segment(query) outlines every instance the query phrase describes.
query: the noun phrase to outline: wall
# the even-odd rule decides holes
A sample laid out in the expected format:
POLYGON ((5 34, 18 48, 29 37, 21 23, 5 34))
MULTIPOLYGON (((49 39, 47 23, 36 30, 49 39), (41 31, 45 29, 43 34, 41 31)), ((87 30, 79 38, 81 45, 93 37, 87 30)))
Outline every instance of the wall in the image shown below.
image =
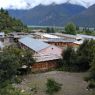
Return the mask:
POLYGON ((42 71, 46 71, 50 69, 56 68, 57 66, 57 60, 53 60, 51 61, 39 62, 33 64, 32 67, 32 72, 42 71))
POLYGON ((75 47, 80 45, 74 43, 68 42, 46 42, 49 44, 61 47, 65 47, 70 46, 75 47))

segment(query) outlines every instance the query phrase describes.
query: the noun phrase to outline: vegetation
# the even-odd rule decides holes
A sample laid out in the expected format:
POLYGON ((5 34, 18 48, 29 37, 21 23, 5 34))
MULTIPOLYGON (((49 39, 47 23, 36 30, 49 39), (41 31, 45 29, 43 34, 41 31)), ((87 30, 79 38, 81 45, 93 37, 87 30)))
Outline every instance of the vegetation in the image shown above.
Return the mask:
POLYGON ((49 33, 55 33, 55 32, 54 28, 48 28, 47 26, 46 32, 49 33))
POLYGON ((77 55, 73 48, 72 47, 68 47, 62 54, 63 59, 62 64, 64 68, 64 70, 69 71, 74 71, 76 67, 77 70, 76 65, 76 59, 77 55))
POLYGON ((18 32, 25 31, 23 32, 27 31, 28 31, 28 30, 27 26, 22 23, 21 21, 14 18, 10 17, 8 11, 5 10, 1 8, 0 11, 0 31, 5 31, 3 32, 7 33, 15 31, 18 32))
POLYGON ((60 66, 63 67, 63 70, 70 71, 75 71, 80 72, 85 71, 89 71, 89 76, 84 79, 88 82, 88 88, 92 88, 91 89, 95 88, 95 40, 85 40, 83 44, 81 45, 80 46, 76 51, 71 47, 68 47, 64 52, 63 50, 62 57, 61 61, 60 66))
MULTIPOLYGON (((95 41, 93 40, 85 40, 83 44, 75 51, 72 47, 68 47, 65 51, 63 51, 62 55, 61 66, 63 66, 64 70, 71 71, 86 71, 90 69, 91 73, 94 71, 94 73, 93 74, 95 73, 94 66, 95 68, 94 63, 95 65, 94 59, 95 61, 95 48, 94 44, 95 46, 95 41)), ((93 75, 94 77, 95 75, 93 75)))
MULTIPOLYGON (((39 26, 41 27, 37 26, 39 27, 35 26, 29 27, 31 32, 32 29, 39 29, 39 28, 47 31, 45 32, 47 33, 62 33, 73 34, 71 33, 67 33, 65 30, 65 28, 68 24, 64 27, 56 27, 56 26, 52 28, 51 27, 39 26), (52 31, 53 28, 53 32, 52 31)), ((81 27, 74 25, 76 26, 76 30, 74 36, 75 34, 79 34, 90 35, 95 36, 95 29, 93 28, 85 27, 81 28, 81 27)))
POLYGON ((78 32, 80 34, 90 35, 95 36, 95 29, 92 29, 88 27, 84 27, 83 29, 79 29, 78 32))
MULTIPOLYGON (((15 88, 12 87, 12 84, 15 83, 19 83, 21 82, 21 78, 17 75, 18 73, 18 69, 22 67, 24 65, 26 65, 29 69, 31 64, 32 65, 35 61, 32 56, 32 53, 31 52, 27 50, 27 51, 17 48, 19 47, 12 46, 8 46, 10 47, 6 47, 3 52, 0 53, 0 95, 29 95, 27 94, 20 93, 20 91, 15 89, 15 88), (11 85, 11 89, 10 87, 11 85)), ((29 70, 28 68, 27 70, 29 70)))
POLYGON ((77 34, 76 31, 77 28, 75 24, 71 23, 70 23, 66 25, 65 28, 65 33, 68 34, 76 35, 77 34))
POLYGON ((3 88, 0 88, 0 95, 30 95, 28 93, 22 92, 20 92, 22 91, 15 88, 11 86, 13 85, 9 85, 3 88))
POLYGON ((95 56, 91 63, 90 74, 91 79, 94 79, 95 81, 95 56))
POLYGON ((32 55, 33 55, 31 51, 29 50, 23 50, 23 53, 21 59, 21 63, 27 66, 27 72, 26 73, 30 72, 31 70, 32 63, 33 65, 35 63, 35 61, 32 55))
POLYGON ((89 84, 88 85, 88 89, 92 89, 95 88, 95 81, 94 80, 90 80, 89 84))
MULTIPOLYGON (((86 81, 90 83, 88 84, 88 89, 93 89, 94 88, 95 89, 95 54, 94 54, 94 59, 92 60, 92 62, 91 62, 91 67, 89 71, 90 73, 89 73, 89 76, 87 77, 88 80, 86 81)), ((95 93, 95 90, 94 93, 95 93)), ((94 52, 95 53, 95 52, 94 52)))
POLYGON ((47 88, 47 91, 46 89, 47 94, 52 95, 56 92, 58 92, 61 88, 61 84, 57 83, 56 81, 52 79, 48 79, 46 84, 47 88))
POLYGON ((0 84, 3 83, 4 83, 9 80, 12 80, 15 76, 17 72, 17 69, 22 65, 20 64, 19 63, 20 60, 18 59, 19 57, 19 50, 18 49, 14 49, 17 51, 15 51, 11 48, 12 49, 8 48, 3 51, 5 52, 1 52, 0 55, 0 60, 1 58, 0 63, 0 84))

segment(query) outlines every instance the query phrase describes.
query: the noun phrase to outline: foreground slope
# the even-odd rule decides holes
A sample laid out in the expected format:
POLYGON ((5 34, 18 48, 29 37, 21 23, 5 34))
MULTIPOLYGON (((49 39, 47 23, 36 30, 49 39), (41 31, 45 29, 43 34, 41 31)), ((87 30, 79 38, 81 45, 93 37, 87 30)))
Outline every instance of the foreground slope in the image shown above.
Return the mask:
POLYGON ((32 74, 31 76, 31 74, 24 77, 24 79, 21 84, 17 85, 17 88, 23 89, 27 92, 30 92, 28 93, 35 95, 33 94, 38 95, 47 95, 45 91, 46 91, 46 83, 47 79, 53 79, 57 82, 61 84, 62 84, 62 89, 57 93, 54 94, 57 95, 90 95, 90 92, 86 90, 87 84, 83 79, 86 75, 86 73, 74 73, 54 71, 51 71, 49 72, 37 74, 32 74), (30 90, 31 87, 31 89, 34 88, 36 89, 36 94, 34 89, 34 91, 32 91, 30 90))

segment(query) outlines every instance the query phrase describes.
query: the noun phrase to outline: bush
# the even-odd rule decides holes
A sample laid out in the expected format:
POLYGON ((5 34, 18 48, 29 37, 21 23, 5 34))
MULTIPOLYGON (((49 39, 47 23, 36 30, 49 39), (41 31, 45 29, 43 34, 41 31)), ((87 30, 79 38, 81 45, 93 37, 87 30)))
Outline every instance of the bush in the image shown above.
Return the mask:
POLYGON ((95 81, 93 80, 91 80, 88 85, 88 88, 91 89, 95 88, 95 81))
POLYGON ((59 62, 59 67, 63 68, 61 67, 63 67, 65 71, 76 72, 81 72, 88 71, 90 68, 91 75, 93 78, 94 80, 95 78, 95 41, 93 40, 85 40, 82 45, 81 44, 77 50, 76 50, 72 47, 67 47, 67 49, 65 49, 62 53, 62 58, 59 62))
POLYGON ((92 79, 88 76, 89 77, 84 77, 84 81, 88 82, 89 81, 92 79))
POLYGON ((56 92, 58 92, 61 88, 61 84, 57 83, 56 81, 52 79, 48 79, 46 84, 47 88, 46 93, 50 95, 52 95, 56 92))
POLYGON ((14 80, 16 84, 17 83, 18 84, 22 82, 22 79, 20 77, 16 77, 14 80))
POLYGON ((20 92, 22 91, 13 87, 11 86, 13 85, 9 85, 5 87, 0 89, 0 95, 30 95, 28 93, 22 92, 20 92))

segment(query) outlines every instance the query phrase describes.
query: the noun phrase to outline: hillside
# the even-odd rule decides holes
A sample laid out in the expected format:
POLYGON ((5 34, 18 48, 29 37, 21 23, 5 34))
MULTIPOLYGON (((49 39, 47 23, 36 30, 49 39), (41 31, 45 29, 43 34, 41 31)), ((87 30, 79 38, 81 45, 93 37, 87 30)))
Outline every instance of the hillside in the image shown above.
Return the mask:
POLYGON ((19 32, 23 31, 27 31, 27 26, 24 25, 20 20, 13 18, 9 15, 8 11, 6 11, 2 9, 0 9, 0 31, 6 32, 6 33, 15 31, 19 32))
POLYGON ((68 20, 68 22, 71 21, 77 24, 78 25, 83 27, 84 26, 91 27, 95 27, 95 5, 94 5, 90 7, 86 10, 78 15, 73 17, 68 20))
POLYGON ((66 21, 67 23, 67 19, 69 19, 69 18, 74 16, 84 11, 86 9, 83 7, 78 5, 68 4, 70 3, 60 4, 58 5, 53 3, 53 4, 45 6, 43 5, 38 5, 38 6, 33 8, 29 10, 9 10, 10 15, 12 15, 12 16, 20 19, 26 24, 30 25, 34 25, 49 26, 63 26, 66 21))

